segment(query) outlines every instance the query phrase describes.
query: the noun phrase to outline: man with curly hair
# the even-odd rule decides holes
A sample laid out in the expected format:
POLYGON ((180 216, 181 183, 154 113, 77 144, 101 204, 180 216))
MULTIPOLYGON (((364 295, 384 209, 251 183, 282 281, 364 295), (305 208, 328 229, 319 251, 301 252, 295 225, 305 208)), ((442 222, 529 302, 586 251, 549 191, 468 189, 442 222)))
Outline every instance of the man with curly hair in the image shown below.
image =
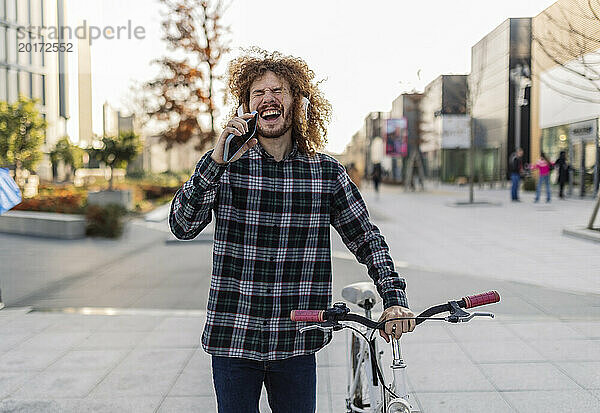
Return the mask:
MULTIPOLYGON (((314 412, 316 408, 316 372, 315 353, 331 341, 331 334, 314 329, 301 334, 297 331, 303 324, 290 321, 290 311, 298 309, 325 309, 331 305, 331 276, 330 225, 334 227, 360 263, 365 264, 383 300, 384 311, 381 319, 415 316, 408 308, 404 281, 396 272, 386 244, 377 227, 370 222, 365 203, 343 166, 333 158, 317 151, 325 143, 326 125, 330 117, 330 106, 319 90, 313 73, 302 59, 256 50, 252 53, 236 59, 229 64, 229 93, 246 114, 231 117, 213 149, 208 151, 198 163, 193 175, 176 194, 172 202, 169 222, 173 234, 180 239, 192 239, 215 218, 213 265, 205 328, 202 337, 203 349, 212 356, 213 377, 219 413, 257 412, 262 386, 266 387, 269 403, 274 413, 292 413, 314 412), (251 111, 258 111, 257 138, 252 139, 230 162, 223 162, 224 141, 229 134, 242 135, 247 131, 251 111)), ((387 342, 393 333, 398 339, 402 333, 412 331, 415 324, 414 319, 390 321, 380 333, 387 342)))

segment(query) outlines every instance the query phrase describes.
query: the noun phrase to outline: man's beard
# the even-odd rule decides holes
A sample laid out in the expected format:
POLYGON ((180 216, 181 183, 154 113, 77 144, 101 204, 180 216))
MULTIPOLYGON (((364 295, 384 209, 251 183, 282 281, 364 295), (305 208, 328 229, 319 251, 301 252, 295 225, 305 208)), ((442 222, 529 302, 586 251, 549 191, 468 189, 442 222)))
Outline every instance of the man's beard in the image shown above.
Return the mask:
POLYGON ((284 134, 291 128, 292 124, 292 116, 285 113, 284 119, 284 123, 279 128, 275 129, 264 130, 261 126, 259 120, 257 127, 257 131, 260 136, 266 138, 273 139, 281 137, 284 134))

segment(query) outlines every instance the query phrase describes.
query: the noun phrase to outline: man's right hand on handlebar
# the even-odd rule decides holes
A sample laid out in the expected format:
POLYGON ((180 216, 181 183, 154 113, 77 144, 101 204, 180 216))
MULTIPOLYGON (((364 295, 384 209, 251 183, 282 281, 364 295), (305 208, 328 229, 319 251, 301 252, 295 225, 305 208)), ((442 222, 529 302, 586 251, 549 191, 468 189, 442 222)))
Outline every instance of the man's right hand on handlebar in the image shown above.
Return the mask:
MULTIPOLYGON (((225 142, 230 133, 240 136, 248 132, 248 125, 246 121, 247 119, 251 119, 253 115, 247 112, 240 117, 236 116, 227 123, 227 127, 223 131, 219 137, 211 157, 217 164, 227 164, 223 160, 225 142)), ((256 138, 252 138, 249 142, 242 147, 242 150, 229 162, 233 162, 237 160, 248 150, 259 142, 256 138)))

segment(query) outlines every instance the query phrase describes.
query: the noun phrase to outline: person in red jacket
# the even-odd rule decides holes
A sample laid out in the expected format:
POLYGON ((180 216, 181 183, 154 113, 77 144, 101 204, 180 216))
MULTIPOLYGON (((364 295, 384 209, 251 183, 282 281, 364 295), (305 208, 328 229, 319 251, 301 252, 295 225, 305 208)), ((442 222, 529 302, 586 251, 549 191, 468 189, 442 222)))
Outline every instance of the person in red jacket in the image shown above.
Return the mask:
POLYGON ((538 169, 539 171, 539 177, 536 192, 535 203, 539 202, 542 184, 545 186, 547 195, 546 200, 547 203, 551 202, 551 195, 549 181, 549 177, 550 173, 554 166, 554 164, 546 157, 545 153, 542 152, 540 157, 536 163, 531 166, 531 170, 538 169))

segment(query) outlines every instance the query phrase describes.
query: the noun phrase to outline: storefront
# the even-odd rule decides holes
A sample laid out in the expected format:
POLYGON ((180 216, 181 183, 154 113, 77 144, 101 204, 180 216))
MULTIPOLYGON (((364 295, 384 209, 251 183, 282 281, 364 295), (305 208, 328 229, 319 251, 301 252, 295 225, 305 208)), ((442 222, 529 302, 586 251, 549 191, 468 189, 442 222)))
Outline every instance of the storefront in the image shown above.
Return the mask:
POLYGON ((573 169, 569 181, 569 195, 582 196, 597 194, 600 180, 598 164, 600 163, 600 139, 598 133, 598 118, 546 128, 541 130, 541 149, 553 162, 557 159, 561 151, 566 151, 567 159, 573 169))

